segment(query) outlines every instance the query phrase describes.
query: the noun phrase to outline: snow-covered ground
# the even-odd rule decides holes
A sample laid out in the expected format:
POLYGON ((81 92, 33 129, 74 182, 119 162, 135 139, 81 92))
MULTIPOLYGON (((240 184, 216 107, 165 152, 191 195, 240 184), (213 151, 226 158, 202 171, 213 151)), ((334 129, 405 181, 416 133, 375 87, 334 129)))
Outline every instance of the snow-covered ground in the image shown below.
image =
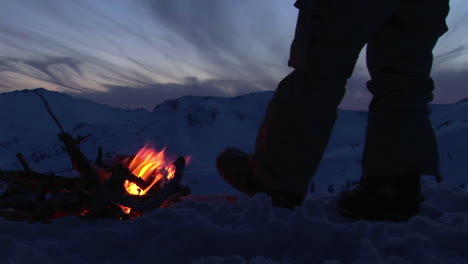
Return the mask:
MULTIPOLYGON (((426 198, 421 214, 404 223, 389 223, 362 221, 347 221, 337 215, 334 204, 340 189, 349 181, 358 180, 360 173, 359 162, 364 135, 366 112, 341 111, 332 139, 321 167, 314 179, 315 192, 310 194, 303 206, 293 212, 271 207, 268 196, 258 195, 250 199, 244 197, 236 206, 225 202, 210 203, 188 200, 172 208, 158 209, 132 221, 100 220, 83 220, 71 217, 59 219, 50 224, 0 221, 0 263, 129 263, 140 262, 165 263, 392 263, 468 263, 468 165, 468 100, 453 105, 434 105, 432 118, 439 137, 444 184, 435 184, 433 177, 424 177, 424 194, 426 198), (336 193, 327 193, 332 183, 336 193)), ((224 147, 234 145, 249 151, 253 149, 255 135, 271 93, 267 92, 247 95, 235 98, 185 97, 163 103, 150 112, 143 110, 124 110, 101 105, 85 100, 72 98, 64 94, 41 90, 67 131, 75 135, 93 134, 81 147, 90 160, 95 158, 97 147, 102 145, 108 158, 121 154, 135 154, 148 140, 161 148, 167 145, 167 153, 174 155, 191 155, 193 159, 187 170, 183 183, 190 186, 195 195, 239 194, 217 175, 214 165, 214 158, 224 147)), ((34 170, 74 176, 68 157, 63 152, 56 136, 58 129, 48 115, 39 98, 32 91, 17 91, 0 95, 0 169, 21 169, 14 154, 22 152, 34 170)))

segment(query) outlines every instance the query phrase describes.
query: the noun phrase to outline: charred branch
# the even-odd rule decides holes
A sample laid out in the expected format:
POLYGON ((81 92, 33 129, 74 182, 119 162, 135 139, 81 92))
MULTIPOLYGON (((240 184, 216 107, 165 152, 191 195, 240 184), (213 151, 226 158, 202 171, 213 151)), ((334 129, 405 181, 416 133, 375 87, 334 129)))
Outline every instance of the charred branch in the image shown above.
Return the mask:
POLYGON ((81 177, 82 177, 83 181, 86 186, 90 185, 97 183, 99 178, 97 172, 94 170, 89 161, 84 155, 79 148, 76 140, 70 135, 66 133, 62 133, 58 135, 61 140, 65 146, 65 150, 69 155, 71 159, 73 167, 79 172, 81 177))
POLYGON ((67 178, 65 177, 48 175, 35 172, 19 171, 6 171, 0 170, 0 181, 3 181, 15 184, 21 185, 27 188, 29 186, 31 187, 40 186, 49 181, 51 187, 48 188, 52 191, 63 189, 71 189, 78 184, 80 180, 76 178, 67 178))
POLYGON ((103 160, 103 149, 100 145, 100 147, 98 147, 98 154, 96 159, 96 163, 98 166, 102 166, 104 165, 103 160))
POLYGON ((53 119, 56 124, 59 128, 61 132, 58 136, 64 144, 65 146, 64 150, 68 153, 71 159, 73 167, 79 172, 83 180, 83 185, 91 189, 95 187, 93 185, 97 184, 99 178, 97 173, 92 167, 88 160, 81 151, 78 146, 81 142, 90 137, 89 135, 75 139, 70 135, 66 133, 63 127, 56 116, 51 109, 47 101, 44 96, 37 91, 34 92, 40 97, 44 104, 49 114, 53 119))
POLYGON ((38 92, 40 91, 35 90, 34 92, 40 97, 44 104, 49 114, 53 119, 56 124, 59 128, 61 132, 61 133, 65 133, 65 129, 64 131, 63 127, 56 116, 55 115, 51 109, 48 103, 48 102, 43 95, 38 92))
POLYGON ((25 159, 22 153, 17 153, 16 155, 20 163, 26 172, 32 172, 32 171, 29 165, 25 159))

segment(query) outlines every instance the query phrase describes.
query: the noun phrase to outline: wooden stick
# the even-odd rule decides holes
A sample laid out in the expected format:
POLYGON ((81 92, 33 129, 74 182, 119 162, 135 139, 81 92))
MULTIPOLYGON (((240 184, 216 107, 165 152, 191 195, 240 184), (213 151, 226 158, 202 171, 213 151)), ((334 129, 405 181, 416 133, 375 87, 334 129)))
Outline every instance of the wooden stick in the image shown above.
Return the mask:
POLYGON ((101 145, 99 148, 98 146, 98 155, 96 160, 96 164, 100 166, 104 165, 103 164, 103 149, 101 145))
POLYGON ((26 172, 32 172, 32 171, 29 165, 25 159, 22 153, 17 153, 16 155, 19 161, 23 167, 26 172))
POLYGON ((34 90, 34 93, 39 96, 42 100, 47 110, 50 115, 54 120, 56 124, 59 128, 61 132, 61 133, 65 133, 65 131, 60 123, 58 119, 52 111, 47 101, 43 95, 41 94, 36 90, 34 90))
POLYGON ((69 155, 72 161, 73 166, 80 174, 83 180, 83 185, 89 188, 93 188, 96 183, 100 180, 97 173, 92 167, 87 159, 81 151, 78 146, 81 141, 88 137, 81 137, 76 140, 70 135, 66 133, 59 121, 55 115, 52 111, 45 97, 36 90, 34 92, 41 98, 47 110, 50 115, 54 120, 56 124, 59 128, 61 132, 58 136, 65 145, 65 150, 69 155))
POLYGON ((44 182, 51 181, 51 185, 54 185, 54 188, 61 189, 71 189, 81 180, 78 178, 67 178, 65 177, 48 175, 35 172, 17 171, 6 171, 0 170, 0 180, 9 182, 25 186, 41 186, 44 182))
POLYGON ((90 183, 92 182, 96 183, 99 178, 97 172, 93 168, 76 143, 76 140, 70 135, 66 133, 62 133, 58 135, 61 140, 65 146, 65 150, 69 155, 72 161, 73 168, 74 168, 79 172, 81 177, 86 181, 90 183))

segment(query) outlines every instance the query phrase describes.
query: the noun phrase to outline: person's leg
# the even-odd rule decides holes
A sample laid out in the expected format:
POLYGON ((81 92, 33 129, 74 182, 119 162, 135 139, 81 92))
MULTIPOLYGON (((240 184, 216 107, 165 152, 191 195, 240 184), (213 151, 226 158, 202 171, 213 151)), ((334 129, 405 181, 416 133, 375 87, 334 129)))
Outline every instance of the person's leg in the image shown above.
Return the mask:
POLYGON ((377 35, 369 41, 367 48, 367 64, 372 79, 368 83, 368 89, 373 95, 373 99, 370 105, 366 142, 363 157, 363 171, 365 175, 394 176, 409 174, 425 174, 440 175, 438 150, 434 133, 429 117, 430 112, 428 104, 432 101, 434 85, 430 75, 433 58, 432 51, 439 37, 448 30, 445 22, 449 9, 448 0, 404 0, 388 25, 377 35))
POLYGON ((421 203, 421 174, 440 175, 437 145, 429 117, 430 110, 428 104, 432 101, 434 84, 430 76, 432 61, 432 51, 438 39, 447 30, 445 19, 448 13, 448 0, 402 0, 398 9, 383 29, 368 42, 367 53, 367 63, 372 80, 368 82, 368 88, 374 97, 370 105, 365 147, 363 155, 363 178, 356 189, 342 193, 338 201, 339 212, 347 217, 370 220, 405 221, 419 212, 421 203))
POLYGON ((301 196, 306 194, 310 180, 315 173, 326 147, 337 116, 337 107, 343 98, 346 81, 350 77, 361 49, 371 36, 375 35, 392 15, 398 6, 399 0, 388 0, 384 1, 364 0, 351 1, 347 0, 304 0, 297 3, 300 9, 296 33, 292 46, 289 65, 296 70, 281 81, 268 107, 266 115, 258 134, 254 159, 254 177, 274 192, 289 193, 301 196))

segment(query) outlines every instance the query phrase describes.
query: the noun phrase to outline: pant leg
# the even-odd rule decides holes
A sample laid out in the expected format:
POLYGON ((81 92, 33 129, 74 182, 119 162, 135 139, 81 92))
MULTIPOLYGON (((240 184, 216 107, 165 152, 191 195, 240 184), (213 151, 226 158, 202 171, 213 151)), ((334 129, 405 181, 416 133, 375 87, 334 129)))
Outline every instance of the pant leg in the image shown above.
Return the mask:
POLYGON ((373 95, 369 110, 369 116, 365 149, 363 155, 363 172, 368 175, 377 175, 388 176, 412 173, 440 175, 439 164, 439 157, 436 139, 429 117, 430 112, 428 103, 432 101, 434 85, 430 75, 433 58, 432 51, 439 37, 448 30, 445 21, 449 8, 448 0, 403 0, 399 8, 390 21, 381 32, 369 41, 367 49, 367 64, 372 79, 368 83, 368 88, 373 95))
POLYGON ((380 29, 392 15, 398 6, 398 0, 385 0, 380 1, 370 0, 300 0, 295 5, 300 8, 295 38, 292 45, 289 65, 296 70, 281 81, 268 107, 266 115, 257 136, 254 172, 254 176, 276 191, 305 194, 312 176, 315 174, 326 147, 337 116, 337 108, 343 97, 346 81, 351 75, 360 51, 370 37, 380 29))

